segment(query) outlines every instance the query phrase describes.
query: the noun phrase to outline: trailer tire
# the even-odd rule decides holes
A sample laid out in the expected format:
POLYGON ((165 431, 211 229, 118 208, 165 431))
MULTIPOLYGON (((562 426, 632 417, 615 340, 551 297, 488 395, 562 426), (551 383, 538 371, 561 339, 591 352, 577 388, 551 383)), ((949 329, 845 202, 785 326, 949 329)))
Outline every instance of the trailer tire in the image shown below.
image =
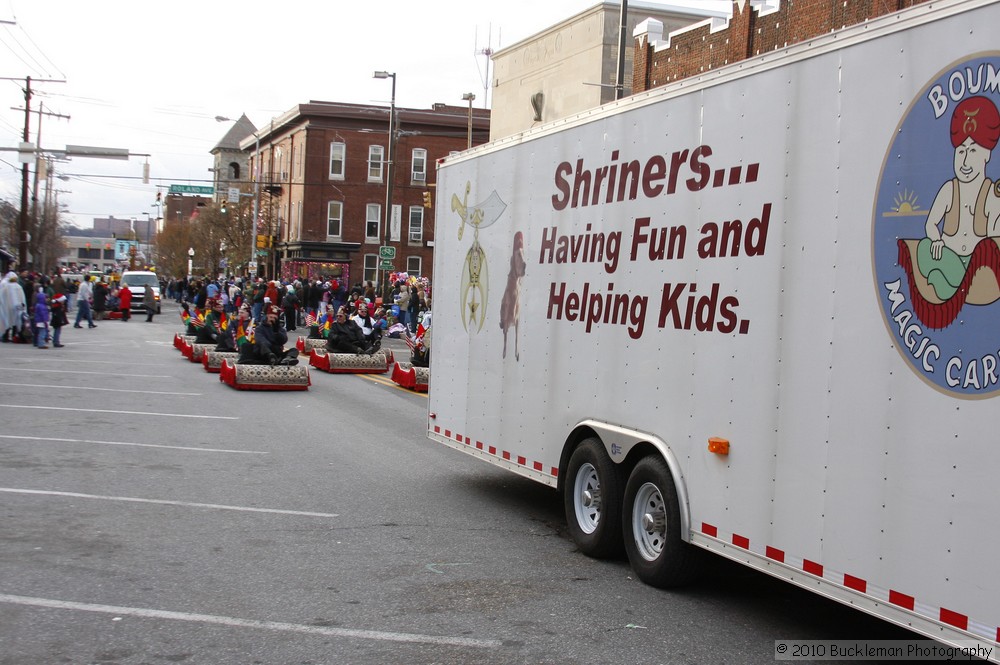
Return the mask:
POLYGON ((695 580, 700 569, 702 560, 701 552, 681 538, 680 507, 672 474, 663 459, 656 454, 641 459, 634 468, 626 484, 623 501, 623 532, 625 549, 632 568, 640 580, 654 587, 663 588, 681 586, 695 580))
POLYGON ((608 558, 622 555, 621 507, 622 503, 622 475, 619 469, 610 459, 600 441, 594 437, 582 441, 572 453, 567 468, 567 479, 564 488, 564 507, 569 530, 575 543, 583 554, 597 558, 608 558))

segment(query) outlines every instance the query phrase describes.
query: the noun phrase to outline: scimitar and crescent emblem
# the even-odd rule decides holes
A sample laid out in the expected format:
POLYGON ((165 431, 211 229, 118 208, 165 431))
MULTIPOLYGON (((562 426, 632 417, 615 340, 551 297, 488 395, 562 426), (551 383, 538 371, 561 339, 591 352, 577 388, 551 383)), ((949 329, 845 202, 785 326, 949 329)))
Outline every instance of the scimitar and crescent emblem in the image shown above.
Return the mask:
POLYGON ((473 227, 473 242, 465 257, 462 273, 460 298, 463 324, 468 332, 470 326, 478 333, 484 325, 488 293, 488 266, 485 253, 478 241, 479 230, 492 224, 502 215, 507 206, 494 191, 484 200, 477 204, 469 205, 468 200, 472 184, 467 182, 464 195, 460 200, 457 194, 453 194, 451 204, 452 211, 457 213, 461 220, 457 237, 461 241, 466 224, 473 227))

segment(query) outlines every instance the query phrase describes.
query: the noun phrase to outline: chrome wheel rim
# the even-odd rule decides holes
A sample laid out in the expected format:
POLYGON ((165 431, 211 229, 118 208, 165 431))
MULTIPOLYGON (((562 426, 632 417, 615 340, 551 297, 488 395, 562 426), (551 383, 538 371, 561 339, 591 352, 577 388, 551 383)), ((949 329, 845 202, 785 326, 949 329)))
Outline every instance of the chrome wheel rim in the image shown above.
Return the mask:
POLYGON ((653 483, 644 483, 639 489, 636 495, 632 511, 632 522, 634 539, 639 553, 646 561, 655 561, 662 553, 666 537, 666 510, 660 490, 653 483))
POLYGON ((600 522, 601 506, 600 483, 596 468, 591 463, 584 463, 577 472, 574 483, 574 505, 577 524, 584 533, 591 534, 596 530, 600 522))

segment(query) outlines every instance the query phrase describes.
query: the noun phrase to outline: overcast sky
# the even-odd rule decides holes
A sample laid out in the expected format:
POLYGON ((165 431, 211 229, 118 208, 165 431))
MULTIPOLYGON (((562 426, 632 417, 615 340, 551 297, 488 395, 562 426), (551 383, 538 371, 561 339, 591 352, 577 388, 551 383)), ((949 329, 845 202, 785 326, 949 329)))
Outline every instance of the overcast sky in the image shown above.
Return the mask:
MULTIPOLYGON (((56 167, 70 179, 55 181, 70 222, 88 229, 94 217, 155 218, 155 186, 211 179, 212 149, 233 124, 215 122, 217 114, 235 119, 245 112, 258 127, 297 104, 313 100, 389 104, 391 81, 371 78, 375 69, 397 73, 397 106, 428 109, 435 101, 463 106, 462 93, 475 92, 477 108, 483 105, 487 60, 480 51, 508 46, 594 5, 598 0, 480 0, 380 1, 304 0, 292 3, 175 0, 167 4, 127 0, 0 0, 0 20, 17 24, 0 26, 0 77, 19 79, 0 81, 0 147, 16 147, 24 129, 23 96, 24 76, 32 76, 32 108, 71 117, 41 116, 41 147, 62 150, 67 144, 108 147, 149 154, 151 184, 142 184, 143 156, 121 161, 75 158, 56 167)), ((0 197, 20 205, 21 176, 16 152, 1 152, 0 197)), ((729 7, 727 0, 673 0, 671 4, 729 7)), ((35 141, 40 116, 31 113, 31 141, 35 141)))

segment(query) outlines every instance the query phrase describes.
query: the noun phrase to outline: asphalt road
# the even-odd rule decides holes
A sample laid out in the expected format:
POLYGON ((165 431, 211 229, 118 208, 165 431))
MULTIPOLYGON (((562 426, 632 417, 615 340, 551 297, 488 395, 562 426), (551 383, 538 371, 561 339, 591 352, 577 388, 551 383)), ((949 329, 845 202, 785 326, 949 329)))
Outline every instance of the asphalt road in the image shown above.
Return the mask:
POLYGON ((154 323, 106 321, 93 330, 64 329, 65 348, 42 350, 6 343, 0 349, 0 665, 75 663, 129 664, 508 663, 773 663, 775 639, 914 639, 912 634, 755 572, 718 559, 701 585, 680 591, 659 591, 634 580, 626 561, 596 561, 580 555, 566 534, 559 495, 426 439, 426 397, 395 387, 387 377, 314 373, 308 392, 237 392, 185 359, 171 345, 181 323, 171 303, 154 323))

